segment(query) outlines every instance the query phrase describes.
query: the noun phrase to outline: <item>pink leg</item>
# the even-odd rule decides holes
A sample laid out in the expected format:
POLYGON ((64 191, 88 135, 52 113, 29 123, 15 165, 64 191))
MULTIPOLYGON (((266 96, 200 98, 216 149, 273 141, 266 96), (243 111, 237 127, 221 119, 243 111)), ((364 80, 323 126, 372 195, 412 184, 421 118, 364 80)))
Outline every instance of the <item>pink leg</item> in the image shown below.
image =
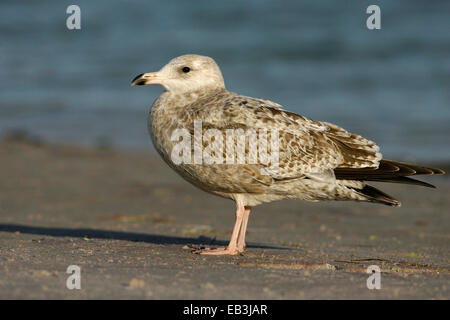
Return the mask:
POLYGON ((239 234, 243 220, 245 212, 245 208, 241 203, 237 203, 236 215, 236 219, 231 238, 228 246, 223 248, 207 249, 193 251, 195 253, 213 255, 235 255, 239 253, 237 243, 239 234))
POLYGON ((240 231, 239 236, 238 242, 237 244, 237 248, 239 252, 244 252, 246 246, 245 242, 246 232, 249 216, 251 208, 249 207, 245 207, 244 215, 243 220, 240 231))

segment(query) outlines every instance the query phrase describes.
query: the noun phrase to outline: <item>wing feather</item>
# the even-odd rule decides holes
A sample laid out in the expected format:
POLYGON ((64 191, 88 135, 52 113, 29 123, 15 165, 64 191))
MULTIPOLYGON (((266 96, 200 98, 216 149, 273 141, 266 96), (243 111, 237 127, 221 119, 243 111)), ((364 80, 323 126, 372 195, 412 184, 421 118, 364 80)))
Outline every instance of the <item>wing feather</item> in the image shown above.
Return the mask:
POLYGON ((248 97, 228 92, 224 92, 222 96, 197 102, 193 105, 185 107, 186 111, 193 119, 202 119, 204 127, 210 127, 222 130, 233 128, 251 129, 256 130, 262 129, 277 130, 279 138, 279 166, 275 171, 270 164, 266 165, 260 164, 272 178, 278 180, 297 178, 313 173, 321 173, 328 174, 330 170, 340 167, 347 168, 377 168, 382 157, 379 152, 379 148, 375 143, 360 136, 349 132, 338 126, 325 122, 320 122, 283 110, 282 106, 271 101, 248 97))

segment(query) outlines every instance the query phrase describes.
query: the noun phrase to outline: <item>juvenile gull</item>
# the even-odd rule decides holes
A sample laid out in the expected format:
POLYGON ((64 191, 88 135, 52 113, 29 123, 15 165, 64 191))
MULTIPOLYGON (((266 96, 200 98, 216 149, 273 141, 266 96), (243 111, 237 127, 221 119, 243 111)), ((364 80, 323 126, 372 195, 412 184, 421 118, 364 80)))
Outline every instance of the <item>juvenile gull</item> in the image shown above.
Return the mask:
MULTIPOLYGON (((430 184, 406 177, 418 174, 444 174, 442 170, 383 159, 378 146, 373 142, 333 124, 311 120, 283 109, 281 105, 271 101, 243 96, 227 90, 219 67, 212 58, 198 55, 183 55, 172 60, 158 72, 140 74, 132 81, 132 85, 160 84, 166 89, 153 104, 148 121, 150 135, 155 148, 169 166, 189 182, 207 192, 234 200, 236 204, 236 220, 229 245, 223 248, 206 248, 195 252, 203 254, 238 254, 245 250, 245 235, 251 207, 267 202, 292 198, 311 201, 328 200, 349 200, 379 203, 397 207, 401 205, 399 201, 366 183, 366 181, 378 181, 411 184, 434 187, 430 184), (180 140, 172 138, 176 129, 185 128, 193 137, 196 128, 195 123, 201 121, 201 133, 209 129, 216 129, 224 133, 229 129, 257 130, 264 129, 278 134, 279 149, 277 170, 273 169, 274 163, 223 163, 173 162, 172 152, 180 140)), ((204 147, 213 142, 203 136, 199 143, 204 147)), ((244 153, 249 154, 251 147, 246 144, 244 153)), ((195 154, 194 143, 192 143, 192 154, 195 154)))

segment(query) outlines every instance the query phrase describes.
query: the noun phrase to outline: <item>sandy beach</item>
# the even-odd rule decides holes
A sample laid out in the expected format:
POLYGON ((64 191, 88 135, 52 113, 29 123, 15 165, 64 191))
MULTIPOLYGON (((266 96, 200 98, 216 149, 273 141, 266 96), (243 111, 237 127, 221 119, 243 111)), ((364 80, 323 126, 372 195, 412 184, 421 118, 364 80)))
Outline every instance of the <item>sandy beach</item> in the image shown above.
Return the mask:
POLYGON ((172 172, 159 157, 148 152, 117 150, 102 146, 98 148, 48 144, 28 137, 13 136, 0 141, 0 299, 39 299, 127 299, 136 298, 159 299, 444 299, 450 298, 449 228, 450 186, 446 177, 424 178, 439 187, 431 189, 414 186, 384 185, 383 190, 402 200, 401 209, 364 203, 342 202, 309 203, 298 201, 283 201, 255 207, 250 218, 248 233, 248 248, 245 254, 238 256, 208 256, 192 255, 191 249, 199 246, 227 244, 234 220, 234 203, 199 191, 172 172), (81 267, 81 290, 66 289, 67 269, 70 264, 81 267), (368 265, 378 265, 381 270, 381 290, 369 290, 366 285, 368 265))

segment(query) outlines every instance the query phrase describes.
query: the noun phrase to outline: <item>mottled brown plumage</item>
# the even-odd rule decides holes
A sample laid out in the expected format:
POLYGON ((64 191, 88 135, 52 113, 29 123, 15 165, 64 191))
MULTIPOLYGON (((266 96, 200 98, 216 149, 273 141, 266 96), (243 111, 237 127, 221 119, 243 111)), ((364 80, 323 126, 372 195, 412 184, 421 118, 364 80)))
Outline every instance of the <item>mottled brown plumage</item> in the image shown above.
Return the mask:
MULTIPOLYGON (((185 55, 172 60, 158 72, 143 74, 135 78, 132 84, 160 84, 167 89, 153 104, 149 118, 149 131, 155 147, 166 163, 188 181, 206 192, 232 199, 237 202, 236 223, 229 246, 218 250, 202 250, 207 254, 235 254, 243 251, 245 246, 245 233, 250 207, 266 202, 290 198, 313 201, 326 200, 350 200, 376 202, 398 207, 401 202, 366 184, 365 181, 380 181, 429 185, 406 177, 417 174, 443 174, 442 170, 383 160, 378 146, 373 142, 330 123, 314 121, 285 110, 278 104, 271 101, 243 96, 226 90, 220 69, 212 58, 195 55, 185 55), (209 129, 215 129, 223 133, 230 129, 255 130, 269 129, 269 138, 276 130, 279 140, 278 168, 273 163, 215 164, 195 163, 194 159, 188 163, 174 163, 171 156, 178 141, 171 139, 175 129, 185 128, 194 139, 191 150, 195 154, 195 142, 205 148, 211 147, 214 141, 203 138, 195 140, 195 121, 201 121, 201 132, 205 135, 209 129)), ((246 144, 245 155, 249 158, 256 151, 246 144)), ((221 149, 224 158, 227 153, 221 149)))

